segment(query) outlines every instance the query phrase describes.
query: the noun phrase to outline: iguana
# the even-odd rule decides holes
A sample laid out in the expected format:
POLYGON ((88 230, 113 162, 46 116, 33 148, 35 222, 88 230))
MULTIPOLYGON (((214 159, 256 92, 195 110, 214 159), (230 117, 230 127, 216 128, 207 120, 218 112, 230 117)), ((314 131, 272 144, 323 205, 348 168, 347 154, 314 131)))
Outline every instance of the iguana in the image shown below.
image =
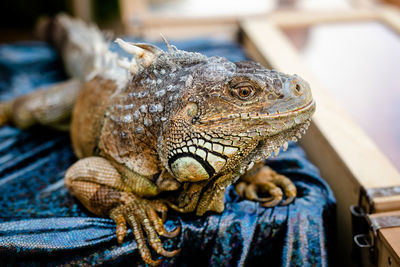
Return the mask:
POLYGON ((193 212, 200 217, 208 211, 220 212, 224 210, 223 196, 226 187, 236 182, 236 190, 241 197, 259 202, 266 207, 289 204, 296 195, 296 187, 289 179, 264 166, 263 160, 274 154, 278 154, 281 147, 286 149, 289 141, 296 141, 309 126, 315 106, 308 83, 296 75, 289 75, 267 69, 255 62, 247 61, 233 63, 222 57, 207 57, 198 53, 182 51, 166 42, 168 52, 149 44, 124 42, 121 38, 116 40, 122 49, 132 55, 132 59, 122 58, 109 50, 109 44, 101 32, 94 27, 60 14, 51 25, 51 38, 62 54, 70 80, 0 104, 0 125, 9 124, 24 129, 36 124, 40 124, 61 129, 69 129, 74 151, 79 160, 66 171, 65 184, 69 191, 91 212, 99 216, 108 216, 116 222, 116 232, 118 243, 122 242, 127 232, 127 224, 131 226, 142 260, 151 265, 159 265, 161 260, 153 260, 146 242, 159 254, 166 257, 172 257, 180 251, 166 251, 158 236, 173 237, 179 233, 179 227, 171 232, 166 231, 163 224, 168 207, 183 213, 193 212), (260 197, 262 193, 268 193, 271 197, 260 197))

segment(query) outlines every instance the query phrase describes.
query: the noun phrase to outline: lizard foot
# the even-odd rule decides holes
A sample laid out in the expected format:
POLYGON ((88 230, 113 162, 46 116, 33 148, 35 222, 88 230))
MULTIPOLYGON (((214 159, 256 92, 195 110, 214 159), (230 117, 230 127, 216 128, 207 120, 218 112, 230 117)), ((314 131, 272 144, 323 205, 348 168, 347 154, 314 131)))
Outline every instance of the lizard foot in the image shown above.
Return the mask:
POLYGON ((261 202, 263 207, 273 207, 279 204, 283 206, 291 203, 295 198, 297 194, 297 191, 295 186, 291 180, 285 176, 279 174, 267 166, 263 166, 258 165, 247 173, 241 177, 235 188, 240 197, 250 200, 261 202), (260 194, 264 194, 268 193, 270 197, 261 197, 260 194), (286 198, 282 203, 283 196, 284 191, 286 198))
POLYGON ((150 251, 146 243, 145 233, 146 234, 149 245, 159 254, 166 257, 173 257, 179 253, 180 249, 171 251, 165 250, 159 236, 170 238, 172 238, 178 235, 180 231, 180 226, 170 232, 167 231, 164 226, 163 220, 167 211, 167 206, 163 203, 157 200, 149 200, 137 198, 127 194, 128 199, 125 204, 120 205, 114 208, 110 211, 110 217, 117 223, 116 232, 118 243, 122 243, 123 240, 127 232, 127 222, 132 228, 134 236, 137 243, 140 254, 144 262, 152 266, 156 266, 162 264, 162 259, 157 260, 153 260, 151 256, 150 251), (161 219, 157 213, 158 212, 162 214, 162 218, 161 219))

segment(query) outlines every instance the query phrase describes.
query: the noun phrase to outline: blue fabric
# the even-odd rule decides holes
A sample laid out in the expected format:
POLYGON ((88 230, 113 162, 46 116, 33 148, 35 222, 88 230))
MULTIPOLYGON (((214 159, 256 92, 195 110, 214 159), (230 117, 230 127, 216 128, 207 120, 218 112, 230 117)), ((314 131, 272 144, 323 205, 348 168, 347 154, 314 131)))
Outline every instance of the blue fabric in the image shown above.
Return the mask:
MULTIPOLYGON (((0 262, 7 264, 36 265, 85 264, 128 265, 133 266, 141 263, 133 237, 130 231, 122 245, 118 245, 115 236, 115 225, 111 219, 94 217, 75 199, 70 196, 63 183, 63 177, 66 170, 76 159, 72 150, 68 134, 41 128, 23 131, 10 127, 2 127, 0 131, 0 262)), ((291 178, 298 188, 298 197, 293 204, 283 207, 263 208, 257 203, 240 199, 231 186, 225 193, 225 211, 221 214, 210 213, 201 217, 169 211, 166 227, 171 230, 180 224, 182 231, 176 238, 165 240, 165 247, 170 250, 181 247, 180 255, 164 261, 163 265, 198 266, 324 266, 328 264, 329 244, 333 243, 330 235, 334 229, 335 200, 331 190, 319 175, 318 170, 308 162, 303 151, 296 144, 290 144, 288 151, 266 162, 275 170, 291 178)), ((0 100, 5 100, 31 91, 40 86, 45 86, 66 79, 58 54, 50 47, 42 43, 20 43, 0 46, 0 100)), ((175 43, 179 48, 211 55, 224 56, 234 61, 242 60, 246 56, 237 44, 211 40, 194 40, 175 43)))

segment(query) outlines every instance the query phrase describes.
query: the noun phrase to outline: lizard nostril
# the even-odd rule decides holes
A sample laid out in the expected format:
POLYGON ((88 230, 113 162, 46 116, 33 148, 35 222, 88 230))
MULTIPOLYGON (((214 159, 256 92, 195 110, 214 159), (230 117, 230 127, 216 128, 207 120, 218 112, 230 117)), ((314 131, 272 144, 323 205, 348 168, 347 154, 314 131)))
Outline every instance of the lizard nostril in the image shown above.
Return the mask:
POLYGON ((300 96, 304 93, 303 87, 299 84, 297 82, 293 88, 292 86, 292 89, 295 94, 295 95, 300 96))

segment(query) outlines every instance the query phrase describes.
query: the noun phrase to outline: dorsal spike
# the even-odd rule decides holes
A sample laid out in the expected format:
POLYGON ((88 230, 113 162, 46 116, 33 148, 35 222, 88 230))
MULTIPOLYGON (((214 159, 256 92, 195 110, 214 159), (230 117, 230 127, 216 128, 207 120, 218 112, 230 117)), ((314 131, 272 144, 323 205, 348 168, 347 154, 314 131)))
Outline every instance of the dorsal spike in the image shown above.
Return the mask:
POLYGON ((140 57, 138 58, 142 57, 145 52, 145 50, 130 43, 126 42, 123 40, 119 38, 118 37, 115 41, 124 51, 135 56, 140 57))
POLYGON ((117 59, 117 64, 118 66, 128 70, 130 69, 130 63, 127 58, 121 58, 117 59))
POLYGON ((115 41, 122 49, 128 53, 133 55, 134 57, 138 59, 138 63, 143 66, 147 67, 152 64, 153 61, 155 56, 154 53, 131 43, 123 41, 122 39, 118 38, 115 41))
POLYGON ((169 43, 165 37, 161 32, 160 35, 163 41, 167 47, 168 51, 168 52, 172 52, 173 50, 173 48, 169 43))

